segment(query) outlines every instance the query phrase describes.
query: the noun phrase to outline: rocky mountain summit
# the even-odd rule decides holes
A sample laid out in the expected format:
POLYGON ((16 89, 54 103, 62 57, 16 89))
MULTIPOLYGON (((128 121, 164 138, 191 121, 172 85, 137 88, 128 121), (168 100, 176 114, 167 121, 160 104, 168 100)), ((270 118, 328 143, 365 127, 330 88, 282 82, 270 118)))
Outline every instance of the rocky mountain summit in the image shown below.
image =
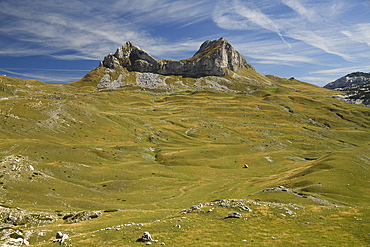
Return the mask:
POLYGON ((93 83, 98 89, 106 88, 111 89, 123 87, 135 87, 144 90, 154 90, 164 92, 169 92, 189 90, 199 91, 208 90, 222 92, 251 92, 256 90, 274 84, 271 79, 255 71, 254 67, 248 63, 244 57, 232 47, 230 43, 224 38, 214 40, 208 40, 203 43, 193 57, 181 60, 161 60, 155 58, 145 51, 129 42, 118 48, 114 54, 109 54, 100 62, 100 66, 90 72, 76 84, 84 85, 93 83))
POLYGON ((228 70, 235 71, 241 68, 247 68, 254 69, 239 52, 234 49, 226 39, 220 38, 221 39, 211 41, 209 40, 203 43, 193 57, 177 61, 169 60, 158 60, 140 48, 134 45, 129 41, 124 44, 123 46, 118 48, 114 54, 107 55, 101 63, 101 66, 112 69, 115 69, 119 67, 127 68, 129 71, 146 72, 164 75, 171 75, 197 78, 207 76, 224 76, 229 74, 228 70))
POLYGON ((353 73, 349 74, 338 79, 324 86, 324 88, 330 89, 338 91, 345 91, 345 93, 341 95, 336 95, 332 97, 337 98, 349 103, 354 104, 363 104, 370 107, 370 73, 358 72, 353 73))

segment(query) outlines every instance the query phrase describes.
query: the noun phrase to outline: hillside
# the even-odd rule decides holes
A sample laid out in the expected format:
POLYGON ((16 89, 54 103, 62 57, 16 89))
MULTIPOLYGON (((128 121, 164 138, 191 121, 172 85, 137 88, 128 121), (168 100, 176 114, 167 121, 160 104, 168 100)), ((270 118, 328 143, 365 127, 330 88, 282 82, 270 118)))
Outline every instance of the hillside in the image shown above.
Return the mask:
POLYGON ((1 168, 0 183, 0 220, 1 224, 0 245, 13 245, 54 246, 55 234, 59 231, 70 235, 64 244, 70 246, 143 246, 146 242, 135 242, 146 230, 153 235, 153 245, 186 246, 238 246, 243 245, 272 246, 322 245, 329 246, 365 246, 370 244, 369 227, 370 214, 369 172, 370 108, 349 104, 330 97, 332 91, 296 80, 262 75, 250 67, 244 67, 223 76, 190 77, 131 71, 124 67, 110 68, 99 66, 77 82, 63 85, 50 85, 36 81, 0 76, 1 99, 0 150, 1 168), (240 212, 240 218, 227 217, 230 212, 240 212))

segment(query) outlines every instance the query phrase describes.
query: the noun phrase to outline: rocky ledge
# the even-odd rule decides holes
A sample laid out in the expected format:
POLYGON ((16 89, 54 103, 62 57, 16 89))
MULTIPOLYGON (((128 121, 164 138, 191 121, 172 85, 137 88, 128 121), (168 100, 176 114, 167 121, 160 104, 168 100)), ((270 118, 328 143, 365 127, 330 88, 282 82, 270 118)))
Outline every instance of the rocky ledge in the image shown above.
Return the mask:
POLYGON ((125 68, 130 71, 144 72, 165 75, 171 75, 197 78, 207 76, 225 76, 229 74, 229 71, 236 71, 241 68, 248 68, 254 70, 253 66, 249 64, 243 56, 233 48, 227 40, 221 37, 220 39, 211 41, 209 40, 203 43, 193 57, 177 61, 169 60, 158 60, 140 48, 128 41, 113 54, 107 55, 101 63, 100 66, 111 69, 115 69, 121 67, 125 68))

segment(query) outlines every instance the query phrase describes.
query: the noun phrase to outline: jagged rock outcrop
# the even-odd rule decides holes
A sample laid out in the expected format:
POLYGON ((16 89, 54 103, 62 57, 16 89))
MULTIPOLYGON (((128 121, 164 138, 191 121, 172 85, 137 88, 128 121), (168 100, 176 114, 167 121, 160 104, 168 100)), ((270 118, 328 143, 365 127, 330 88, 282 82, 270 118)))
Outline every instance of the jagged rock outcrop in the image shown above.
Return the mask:
POLYGON ((337 98, 351 104, 363 104, 370 107, 370 73, 358 72, 354 72, 338 79, 335 81, 328 84, 323 87, 325 88, 340 91, 347 91, 341 95, 335 95, 331 97, 337 98))
POLYGON ((224 76, 228 75, 229 71, 236 71, 241 68, 247 68, 254 69, 239 52, 234 49, 226 39, 221 38, 217 40, 209 41, 204 42, 192 58, 177 61, 169 60, 158 60, 143 50, 129 42, 125 43, 122 47, 118 48, 114 54, 107 55, 101 63, 101 66, 112 69, 116 69, 120 66, 130 71, 144 72, 165 75, 172 75, 197 78, 207 76, 224 76))

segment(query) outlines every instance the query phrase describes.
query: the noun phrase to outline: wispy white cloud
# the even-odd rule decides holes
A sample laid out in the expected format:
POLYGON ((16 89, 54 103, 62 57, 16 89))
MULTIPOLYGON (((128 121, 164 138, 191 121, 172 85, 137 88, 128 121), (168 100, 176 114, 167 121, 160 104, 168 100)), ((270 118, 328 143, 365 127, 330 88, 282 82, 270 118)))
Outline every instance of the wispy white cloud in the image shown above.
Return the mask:
MULTIPOLYGON (((221 0, 214 2, 207 0, 199 1, 149 0, 133 1, 125 0, 102 2, 90 2, 66 0, 40 1, 35 1, 31 4, 24 0, 20 0, 15 3, 11 1, 4 1, 0 3, 0 12, 3 16, 1 20, 8 25, 0 25, 0 34, 18 39, 13 45, 3 45, 3 49, 0 53, 18 56, 26 54, 50 55, 59 59, 89 59, 100 60, 106 54, 113 51, 128 40, 148 50, 156 56, 164 56, 170 52, 180 53, 180 49, 187 52, 196 50, 202 40, 200 38, 170 41, 151 32, 148 23, 172 25, 172 23, 180 23, 184 26, 208 19, 212 19, 220 28, 228 30, 264 31, 275 33, 286 47, 282 50, 287 53, 297 53, 288 38, 294 39, 321 50, 326 53, 335 55, 347 60, 354 60, 358 55, 353 55, 348 48, 358 43, 369 45, 369 24, 365 23, 347 27, 341 25, 331 12, 338 14, 345 10, 343 0, 333 2, 326 0, 318 2, 311 0, 306 1, 290 0, 269 1, 239 0, 221 0), (289 7, 292 11, 281 13, 277 11, 285 6, 289 7), (10 22, 6 23, 7 17, 12 17, 10 22), (72 51, 68 54, 60 54, 64 51, 72 51), (22 42, 27 43, 26 47, 22 42)), ((363 56, 370 55, 365 52, 363 56)))
MULTIPOLYGON (((220 1, 220 6, 215 12, 213 19, 218 26, 225 29, 255 31, 257 26, 263 29, 277 34, 286 45, 291 48, 290 43, 286 42, 287 38, 291 38, 321 50, 322 52, 335 55, 347 61, 353 61, 357 59, 359 55, 353 53, 353 47, 361 43, 369 43, 369 23, 357 24, 352 24, 347 22, 343 22, 343 14, 350 9, 353 3, 346 1, 333 1, 325 0, 320 2, 311 0, 306 1, 290 0, 281 0, 269 5, 264 1, 246 0, 248 1, 235 0, 233 1, 220 1), (291 11, 286 11, 281 13, 274 9, 282 8, 284 6, 290 7, 291 11), (342 31, 350 29, 356 31, 342 31)), ((357 47, 356 49, 361 49, 364 51, 359 56, 370 56, 370 51, 364 47, 357 47)), ((293 48, 290 52, 295 52, 293 48)))
POLYGON ((351 61, 356 58, 349 52, 343 48, 347 47, 349 42, 342 36, 335 32, 330 31, 326 30, 295 30, 293 31, 287 31, 289 37, 299 40, 307 44, 320 49, 326 53, 336 55, 346 60, 351 61), (327 33, 332 33, 332 36, 329 38, 327 33))
POLYGON ((248 7, 241 2, 237 0, 234 1, 234 2, 236 13, 246 18, 256 24, 272 32, 275 32, 286 45, 290 48, 291 48, 291 46, 284 38, 277 24, 265 14, 260 11, 257 9, 252 9, 248 7))
POLYGON ((268 41, 260 40, 255 40, 251 39, 246 41, 236 39, 231 41, 234 45, 237 50, 244 54, 247 54, 247 57, 253 59, 253 63, 268 64, 286 65, 295 67, 300 66, 304 63, 314 63, 315 61, 312 56, 316 55, 316 51, 312 49, 308 48, 304 46, 300 43, 296 41, 292 41, 291 45, 293 49, 297 51, 297 53, 287 52, 287 48, 285 44, 277 41, 273 39, 268 41))
POLYGON ((50 83, 65 83, 75 81, 81 78, 80 72, 87 73, 89 70, 62 69, 33 69, 21 68, 23 69, 15 68, 1 68, 0 71, 4 74, 14 76, 18 76, 24 78, 28 78, 37 80, 42 81, 46 81, 50 83))
MULTIPOLYGON (((304 76, 295 78, 301 81, 309 82, 322 87, 329 83, 333 81, 333 77, 327 76, 304 76)), ((336 80, 338 78, 337 76, 336 80)))
POLYGON ((199 1, 191 0, 186 1, 176 0, 143 0, 139 1, 123 0, 119 0, 108 8, 113 12, 115 16, 122 16, 129 13, 131 21, 134 23, 151 22, 161 23, 182 22, 182 23, 191 22, 195 19, 199 20, 205 18, 209 15, 210 0, 197 0, 199 1))
MULTIPOLYGON (((171 1, 167 0, 137 1, 116 1, 112 4, 104 2, 78 2, 69 0, 61 1, 36 1, 31 4, 21 0, 15 6, 8 1, 0 3, 0 13, 3 14, 3 19, 10 17, 13 21, 7 25, 1 25, 0 30, 0 35, 6 35, 12 38, 16 37, 17 41, 14 45, 7 47, 0 53, 15 56, 22 56, 29 52, 29 54, 48 55, 61 59, 89 59, 100 60, 109 52, 113 52, 116 48, 129 40, 139 45, 145 44, 146 47, 154 48, 156 55, 160 55, 167 51, 166 40, 151 33, 144 22, 155 23, 171 23, 171 21, 179 21, 184 24, 190 21, 194 22, 193 18, 200 20, 205 16, 205 1, 171 1), (74 54, 60 54, 64 51, 69 51, 74 54), (22 44, 27 43, 28 47, 22 44)), ((175 46, 188 49, 192 46, 187 41, 172 45, 172 50, 176 50, 175 46)))
POLYGON ((344 67, 332 69, 323 70, 319 70, 311 72, 312 74, 316 74, 333 75, 342 75, 350 73, 356 71, 370 71, 370 65, 366 66, 366 65, 362 66, 356 66, 344 67))
POLYGON ((342 67, 333 69, 329 69, 317 70, 309 72, 309 75, 303 76, 299 79, 304 81, 308 81, 317 85, 322 86, 323 86, 345 75, 350 74, 350 73, 359 71, 364 72, 370 72, 370 65, 362 65, 358 66, 354 66, 342 67))
POLYGON ((231 1, 219 1, 213 15, 213 19, 218 26, 225 29, 238 30, 255 30, 261 28, 268 30, 277 34, 283 42, 289 49, 291 46, 285 39, 281 32, 278 24, 267 15, 263 13, 260 9, 252 7, 255 6, 239 0, 233 0, 231 1))
POLYGON ((285 5, 289 7, 298 13, 298 14, 307 19, 311 22, 316 22, 322 19, 313 9, 305 7, 302 3, 302 2, 295 0, 282 0, 282 1, 285 5))
POLYGON ((361 24, 357 24, 350 30, 347 29, 340 32, 355 42, 364 43, 368 45, 370 48, 370 23, 359 23, 361 24))
MULTIPOLYGON (((41 55, 48 56, 61 60, 102 60, 105 55, 112 52, 128 40, 144 49, 156 57, 164 59, 180 59, 190 57, 204 40, 226 37, 234 47, 254 63, 262 65, 287 65, 286 70, 312 66, 316 69, 321 66, 325 70, 329 70, 337 66, 359 68, 370 56, 370 25, 368 19, 370 12, 368 0, 351 1, 347 0, 324 0, 320 1, 312 0, 301 1, 297 0, 176 0, 108 0, 104 1, 70 0, 1 0, 0 5, 0 46, 1 46, 0 57, 10 56, 17 57, 41 55)), ((323 76, 326 80, 325 73, 316 73, 315 76, 323 76)), ((40 76, 50 73, 39 70, 40 76)))
POLYGON ((212 16, 214 21, 220 28, 230 30, 250 30, 257 29, 255 24, 254 24, 244 17, 237 14, 236 10, 234 5, 230 4, 225 0, 220 0, 216 5, 212 16))

